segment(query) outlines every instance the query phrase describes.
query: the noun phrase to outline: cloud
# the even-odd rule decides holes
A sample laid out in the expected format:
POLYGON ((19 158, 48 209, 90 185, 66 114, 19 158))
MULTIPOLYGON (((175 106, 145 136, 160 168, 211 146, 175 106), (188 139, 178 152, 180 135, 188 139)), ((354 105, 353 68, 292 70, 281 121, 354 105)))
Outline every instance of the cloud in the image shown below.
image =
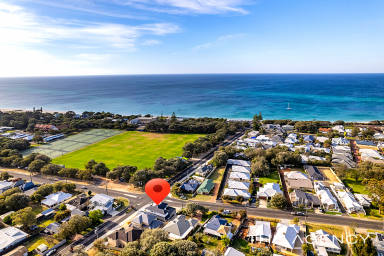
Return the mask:
POLYGON ((141 43, 143 45, 156 45, 162 43, 160 41, 156 40, 146 40, 141 43))
POLYGON ((80 59, 91 60, 91 61, 95 60, 100 61, 107 61, 114 57, 115 57, 115 55, 107 54, 80 54, 75 56, 79 58, 80 59))
POLYGON ((216 40, 212 42, 199 45, 192 48, 192 52, 200 50, 208 49, 220 44, 221 43, 224 41, 228 40, 228 39, 244 35, 245 34, 231 34, 233 35, 228 35, 222 36, 216 39, 216 40))
POLYGON ((243 0, 115 0, 112 2, 122 5, 129 5, 139 9, 168 13, 173 14, 222 14, 227 13, 248 14, 248 11, 238 6, 248 4, 250 3, 243 0))

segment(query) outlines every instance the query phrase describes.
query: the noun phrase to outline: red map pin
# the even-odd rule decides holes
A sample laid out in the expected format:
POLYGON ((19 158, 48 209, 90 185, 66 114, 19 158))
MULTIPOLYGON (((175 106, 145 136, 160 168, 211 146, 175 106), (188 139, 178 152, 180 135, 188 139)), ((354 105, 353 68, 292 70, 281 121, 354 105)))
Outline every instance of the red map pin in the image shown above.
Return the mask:
POLYGON ((158 178, 150 180, 147 184, 146 183, 145 190, 147 195, 158 205, 162 202, 165 197, 170 193, 170 187, 169 183, 165 180, 163 179, 158 178))

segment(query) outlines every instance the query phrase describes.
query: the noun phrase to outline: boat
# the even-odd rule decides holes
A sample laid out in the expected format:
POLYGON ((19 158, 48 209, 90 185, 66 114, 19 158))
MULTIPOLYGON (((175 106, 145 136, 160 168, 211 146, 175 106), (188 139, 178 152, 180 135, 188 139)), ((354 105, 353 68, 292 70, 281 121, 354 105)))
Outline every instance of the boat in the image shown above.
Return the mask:
POLYGON ((287 110, 291 110, 291 108, 289 106, 289 101, 288 104, 287 110))

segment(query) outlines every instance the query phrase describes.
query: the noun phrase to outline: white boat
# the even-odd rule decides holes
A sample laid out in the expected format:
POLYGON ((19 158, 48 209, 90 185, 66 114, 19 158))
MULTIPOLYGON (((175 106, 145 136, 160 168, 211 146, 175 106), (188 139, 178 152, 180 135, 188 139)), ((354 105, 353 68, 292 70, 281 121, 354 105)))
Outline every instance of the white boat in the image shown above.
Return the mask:
POLYGON ((291 108, 289 106, 289 101, 288 104, 287 110, 291 110, 291 108))

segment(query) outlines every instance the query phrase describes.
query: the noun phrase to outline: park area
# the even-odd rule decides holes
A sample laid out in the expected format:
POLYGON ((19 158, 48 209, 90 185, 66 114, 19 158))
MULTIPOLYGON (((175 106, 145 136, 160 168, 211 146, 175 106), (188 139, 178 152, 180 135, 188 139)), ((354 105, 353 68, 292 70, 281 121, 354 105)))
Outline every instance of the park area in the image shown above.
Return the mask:
POLYGON ((119 165, 127 165, 136 166, 140 169, 153 166, 156 159, 161 156, 167 159, 174 157, 181 156, 183 146, 188 142, 192 142, 204 135, 198 134, 156 133, 128 131, 103 140, 99 142, 80 149, 76 151, 69 153, 54 159, 52 163, 65 165, 67 167, 80 168, 84 168, 84 166, 89 160, 93 159, 97 162, 103 162, 111 169, 119 165))
MULTIPOLYGON (((79 149, 83 148, 121 133, 121 131, 101 129, 95 129, 67 137, 66 138, 47 143, 37 144, 33 144, 39 146, 29 148, 29 149, 22 151, 23 156, 29 155, 34 152, 46 155, 53 159, 58 157, 69 153, 79 149)), ((83 167, 85 163, 81 166, 83 167)))

